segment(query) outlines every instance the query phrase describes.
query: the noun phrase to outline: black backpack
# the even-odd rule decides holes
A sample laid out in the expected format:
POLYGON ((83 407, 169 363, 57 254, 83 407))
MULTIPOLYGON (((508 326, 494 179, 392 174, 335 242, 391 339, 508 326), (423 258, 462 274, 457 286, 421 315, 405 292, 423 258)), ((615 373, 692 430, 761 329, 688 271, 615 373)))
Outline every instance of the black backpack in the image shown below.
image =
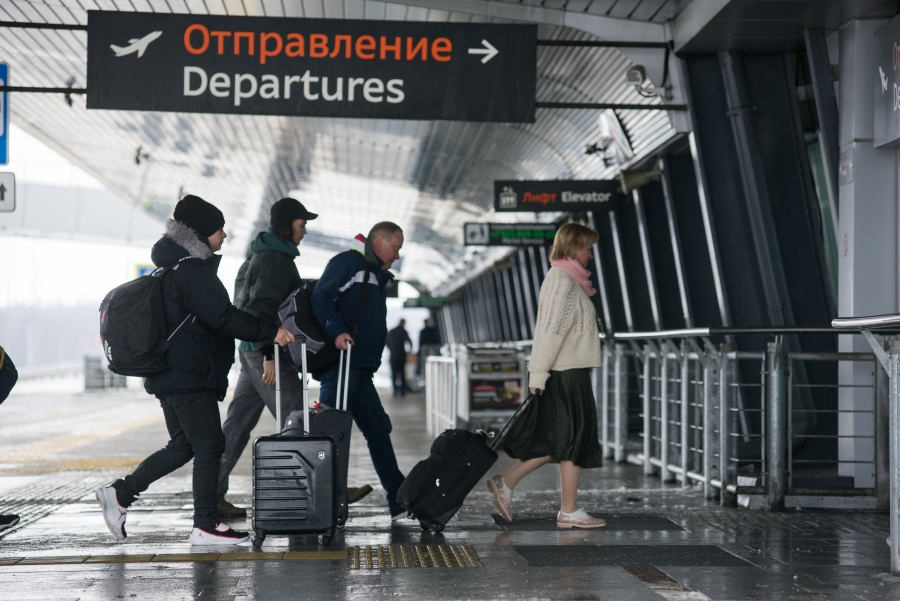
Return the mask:
POLYGON ((162 291, 162 276, 182 261, 192 257, 186 257, 177 262, 115 288, 107 294, 100 306, 100 334, 104 351, 109 363, 108 370, 123 376, 148 376, 167 370, 164 357, 172 338, 191 316, 187 316, 170 336, 166 336, 167 327, 165 318, 162 291))
MULTIPOLYGON (((280 324, 297 338, 294 342, 287 345, 290 356, 295 366, 299 369, 302 365, 302 354, 301 337, 305 337, 307 346, 307 370, 317 380, 326 372, 339 362, 340 353, 324 328, 315 317, 311 301, 311 297, 318 280, 305 280, 299 289, 291 293, 279 308, 278 317, 280 324)), ((369 266, 365 267, 364 285, 356 303, 352 320, 348 325, 352 334, 361 308, 368 295, 369 266)))

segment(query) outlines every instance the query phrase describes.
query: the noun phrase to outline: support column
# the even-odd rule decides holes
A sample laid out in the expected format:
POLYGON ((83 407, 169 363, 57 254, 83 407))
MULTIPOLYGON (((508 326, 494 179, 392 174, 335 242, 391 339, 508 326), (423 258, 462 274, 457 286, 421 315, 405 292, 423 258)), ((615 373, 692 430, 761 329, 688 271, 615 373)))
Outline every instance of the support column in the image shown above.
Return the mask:
POLYGON ((785 360, 782 342, 779 337, 778 341, 767 344, 767 389, 766 400, 767 406, 765 442, 766 446, 766 510, 771 511, 783 511, 785 506, 787 445, 788 435, 787 429, 788 423, 785 378, 785 360))
MULTIPOLYGON (((893 147, 873 148, 874 106, 874 32, 885 20, 857 20, 840 29, 840 99, 839 131, 840 147, 838 316, 878 315, 898 312, 897 211, 897 152, 893 147)), ((873 418, 874 396, 870 388, 874 383, 872 365, 865 362, 841 362, 838 374, 840 385, 838 402, 839 416, 838 435, 857 438, 840 438, 838 444, 839 474, 853 477, 855 488, 875 487, 874 461, 875 457, 872 435, 875 426, 873 418)), ((839 352, 871 352, 869 346, 861 336, 839 336, 839 352)))

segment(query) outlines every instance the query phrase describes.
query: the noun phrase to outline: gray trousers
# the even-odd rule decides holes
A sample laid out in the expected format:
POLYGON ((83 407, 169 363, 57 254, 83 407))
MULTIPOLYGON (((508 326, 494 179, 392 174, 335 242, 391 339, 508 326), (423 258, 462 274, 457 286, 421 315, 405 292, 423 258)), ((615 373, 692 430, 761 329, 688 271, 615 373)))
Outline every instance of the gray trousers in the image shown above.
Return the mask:
MULTIPOLYGON (((264 407, 268 408, 271 414, 275 417, 275 386, 268 386, 262 381, 264 357, 259 351, 240 352, 241 371, 223 427, 226 445, 221 460, 217 488, 218 500, 223 500, 227 492, 229 476, 249 441, 251 432, 258 422, 264 407)), ((281 364, 282 415, 284 419, 290 412, 302 410, 302 390, 300 378, 290 361, 283 357, 281 364)))

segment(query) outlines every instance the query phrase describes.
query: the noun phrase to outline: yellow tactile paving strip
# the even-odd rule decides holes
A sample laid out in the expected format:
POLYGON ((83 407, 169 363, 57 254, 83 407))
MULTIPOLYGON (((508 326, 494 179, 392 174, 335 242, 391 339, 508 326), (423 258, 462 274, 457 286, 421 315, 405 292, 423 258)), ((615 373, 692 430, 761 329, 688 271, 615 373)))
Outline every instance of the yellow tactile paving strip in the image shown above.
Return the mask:
POLYGON ((323 560, 348 560, 348 550, 333 551, 283 552, 214 553, 153 554, 76 556, 36 557, 10 557, 0 558, 0 566, 83 564, 161 563, 192 562, 218 562, 270 561, 323 560))
POLYGON ((108 423, 95 430, 60 435, 20 445, 0 452, 0 473, 5 474, 49 473, 63 471, 75 471, 116 470, 129 469, 142 460, 135 458, 81 459, 60 458, 60 455, 88 445, 94 444, 163 421, 163 415, 158 409, 136 418, 108 423))
POLYGON ((356 570, 408 569, 413 568, 476 568, 484 567, 471 545, 449 544, 439 545, 398 545, 354 546, 349 549, 348 560, 348 568, 356 570))

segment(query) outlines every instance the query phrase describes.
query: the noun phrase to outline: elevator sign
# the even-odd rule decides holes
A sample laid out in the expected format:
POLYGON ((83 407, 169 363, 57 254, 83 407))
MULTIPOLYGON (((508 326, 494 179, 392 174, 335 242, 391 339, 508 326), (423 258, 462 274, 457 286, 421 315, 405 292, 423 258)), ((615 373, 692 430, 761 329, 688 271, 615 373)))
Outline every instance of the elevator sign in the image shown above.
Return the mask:
POLYGON ((535 113, 536 25, 410 22, 189 15, 88 11, 88 109, 106 109, 268 115, 510 122, 533 122, 535 113))
POLYGON ((522 212, 545 212, 549 211, 564 212, 599 211, 614 211, 625 196, 620 191, 621 185, 618 180, 543 180, 539 181, 499 180, 494 182, 494 209, 499 212, 511 211, 522 212))
POLYGON ((874 146, 879 147, 900 139, 900 17, 896 17, 876 30, 874 38, 874 59, 873 64, 874 74, 874 146))

